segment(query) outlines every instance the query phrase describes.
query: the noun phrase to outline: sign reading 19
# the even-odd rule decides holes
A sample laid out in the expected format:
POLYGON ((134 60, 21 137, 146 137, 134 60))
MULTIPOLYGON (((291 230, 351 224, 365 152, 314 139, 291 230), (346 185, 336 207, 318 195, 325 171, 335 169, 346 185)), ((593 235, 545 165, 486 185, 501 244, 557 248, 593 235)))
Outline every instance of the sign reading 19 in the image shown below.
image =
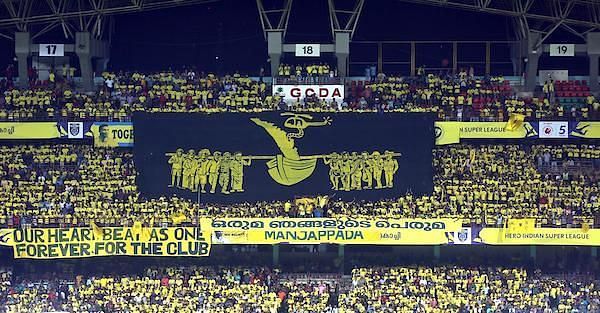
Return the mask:
POLYGON ((575 45, 573 44, 550 44, 550 56, 574 56, 575 54, 575 45))

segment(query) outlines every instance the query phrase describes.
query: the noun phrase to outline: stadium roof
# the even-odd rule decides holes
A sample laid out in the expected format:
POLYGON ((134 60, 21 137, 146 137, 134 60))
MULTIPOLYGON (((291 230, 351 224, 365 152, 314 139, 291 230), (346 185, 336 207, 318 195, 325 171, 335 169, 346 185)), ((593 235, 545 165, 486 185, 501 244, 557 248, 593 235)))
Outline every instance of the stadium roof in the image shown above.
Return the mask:
MULTIPOLYGON (((112 15, 161 9, 186 5, 211 3, 219 0, 2 0, 4 9, 0 11, 0 28, 9 31, 31 31, 31 25, 37 25, 41 27, 31 36, 34 38, 57 27, 61 27, 66 37, 73 37, 73 32, 80 31, 90 31, 98 37, 101 37, 107 17, 112 15)), ((0 32, 0 36, 12 39, 13 35, 0 32)))
POLYGON ((481 0, 400 0, 400 1, 453 8, 502 15, 514 18, 516 38, 526 38, 529 31, 542 33, 542 42, 558 28, 562 28, 583 39, 588 32, 600 30, 600 1, 596 0, 481 0))

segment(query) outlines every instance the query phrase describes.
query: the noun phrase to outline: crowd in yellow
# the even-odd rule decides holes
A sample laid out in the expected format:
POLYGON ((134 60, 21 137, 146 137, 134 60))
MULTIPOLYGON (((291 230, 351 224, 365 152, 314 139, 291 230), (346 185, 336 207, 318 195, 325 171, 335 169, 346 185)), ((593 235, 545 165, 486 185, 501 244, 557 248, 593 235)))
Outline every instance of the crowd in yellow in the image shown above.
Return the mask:
POLYGON ((186 217, 179 220, 185 223, 194 223, 198 217, 374 217, 456 217, 480 224, 500 224, 504 218, 519 217, 537 218, 539 224, 561 226, 584 223, 595 224, 600 211, 599 190, 600 147, 588 145, 483 145, 479 146, 457 145, 435 148, 434 153, 434 189, 431 195, 419 196, 407 194, 399 198, 371 202, 361 201, 344 201, 322 197, 313 202, 279 201, 225 205, 203 203, 200 207, 196 202, 175 197, 148 199, 140 197, 135 182, 136 173, 131 149, 102 149, 81 145, 56 145, 50 146, 14 145, 0 147, 0 225, 8 226, 29 225, 35 226, 52 225, 89 225, 90 220, 102 225, 132 225, 136 221, 170 223, 174 215, 186 217))
POLYGON ((168 267, 166 268, 149 268, 141 275, 105 275, 88 277, 78 276, 72 281, 61 281, 9 286, 5 303, 6 313, 38 313, 62 311, 84 313, 99 313, 118 312, 141 313, 153 312, 160 313, 230 313, 257 312, 276 313, 281 301, 275 292, 271 291, 270 287, 275 288, 277 272, 267 269, 188 267, 168 267))
POLYGON ((279 64, 277 76, 282 77, 289 77, 296 76, 294 77, 313 76, 336 76, 335 71, 331 68, 329 64, 325 63, 321 63, 317 64, 303 64, 305 65, 297 64, 279 64))
POLYGON ((528 118, 540 119, 545 118, 557 118, 596 119, 600 118, 600 102, 591 95, 587 97, 577 105, 567 105, 556 101, 552 98, 544 97, 519 98, 509 83, 503 77, 479 78, 471 77, 462 72, 457 75, 451 76, 442 76, 430 74, 415 78, 391 77, 381 77, 373 83, 363 86, 353 86, 352 93, 362 106, 373 106, 385 110, 404 109, 410 111, 426 111, 437 112, 441 120, 475 121, 505 121, 511 113, 523 114, 528 118))
MULTIPOLYGON (((284 101, 278 93, 273 94, 271 84, 261 78, 252 78, 238 74, 219 76, 191 71, 166 71, 148 74, 135 72, 127 73, 102 73, 103 84, 93 93, 79 92, 64 84, 53 84, 25 89, 0 89, 0 120, 32 120, 64 118, 127 121, 134 111, 165 112, 205 112, 293 110, 304 111, 384 111, 407 112, 436 112, 441 120, 506 121, 511 113, 520 113, 529 118, 559 118, 600 119, 600 102, 590 95, 577 105, 564 105, 547 97, 519 98, 508 82, 502 77, 477 78, 466 75, 462 72, 456 75, 424 75, 414 78, 409 78, 380 75, 372 82, 347 81, 346 98, 338 102, 307 98, 302 101, 284 101)), ((316 73, 314 79, 334 73, 325 63, 306 66, 281 65, 280 76, 286 79, 299 73, 306 79, 313 79, 310 73, 316 73)))
POLYGON ((274 313, 279 312, 302 313, 364 313, 421 312, 432 313, 463 312, 557 312, 561 313, 582 312, 598 312, 600 308, 600 290, 595 276, 570 275, 568 279, 563 276, 548 275, 537 270, 509 267, 409 266, 379 268, 375 267, 353 269, 349 284, 342 277, 309 281, 279 277, 280 271, 264 268, 163 267, 148 268, 136 275, 126 274, 78 276, 74 278, 19 280, 9 277, 5 282, 5 291, 0 299, 0 309, 7 313, 34 313, 57 312, 99 313, 127 312, 132 313, 156 312, 161 313, 274 313))
POLYGON ((419 312, 436 313, 459 312, 598 312, 600 308, 600 292, 597 281, 592 280, 562 279, 519 268, 467 268, 452 266, 431 267, 360 268, 353 270, 352 277, 353 289, 339 298, 339 313, 419 312))

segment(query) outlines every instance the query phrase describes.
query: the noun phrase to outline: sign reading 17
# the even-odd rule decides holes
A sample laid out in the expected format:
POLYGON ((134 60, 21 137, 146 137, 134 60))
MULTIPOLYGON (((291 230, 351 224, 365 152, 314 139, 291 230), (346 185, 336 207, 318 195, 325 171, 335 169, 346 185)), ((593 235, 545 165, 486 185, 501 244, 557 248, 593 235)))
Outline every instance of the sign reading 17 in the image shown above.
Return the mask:
POLYGON ((47 53, 48 55, 52 55, 56 54, 57 46, 58 45, 51 44, 50 45, 46 45, 47 53))

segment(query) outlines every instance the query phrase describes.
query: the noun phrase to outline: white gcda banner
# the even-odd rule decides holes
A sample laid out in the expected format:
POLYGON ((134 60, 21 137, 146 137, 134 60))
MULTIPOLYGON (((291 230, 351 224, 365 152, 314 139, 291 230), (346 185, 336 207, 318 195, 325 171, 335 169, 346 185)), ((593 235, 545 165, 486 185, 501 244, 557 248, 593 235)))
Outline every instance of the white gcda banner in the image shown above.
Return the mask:
POLYGON ((539 129, 538 133, 540 138, 568 138, 569 130, 568 122, 557 122, 551 121, 549 122, 539 122, 539 129))
POLYGON ((273 85, 273 95, 277 95, 281 96, 286 100, 290 100, 303 99, 307 97, 311 97, 315 94, 319 99, 342 101, 344 98, 344 85, 273 85))

